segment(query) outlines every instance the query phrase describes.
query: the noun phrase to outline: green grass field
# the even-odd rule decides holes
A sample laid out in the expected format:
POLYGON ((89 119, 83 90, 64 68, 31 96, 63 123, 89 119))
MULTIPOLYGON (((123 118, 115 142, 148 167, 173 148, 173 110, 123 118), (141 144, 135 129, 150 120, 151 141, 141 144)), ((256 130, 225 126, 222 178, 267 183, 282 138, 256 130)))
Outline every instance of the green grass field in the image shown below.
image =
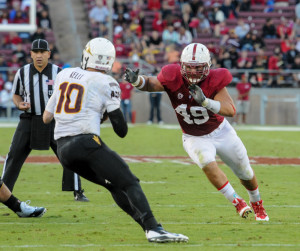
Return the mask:
MULTIPOLYGON (((208 181, 200 169, 195 165, 186 165, 163 159, 162 163, 131 163, 130 167, 139 179, 156 217, 168 231, 183 233, 191 238, 188 244, 156 244, 148 243, 143 232, 135 222, 115 205, 109 193, 101 187, 82 179, 85 193, 91 201, 87 203, 74 202, 72 192, 61 192, 62 168, 57 164, 24 164, 13 193, 22 200, 32 200, 31 205, 46 206, 48 211, 41 219, 20 219, 2 204, 0 206, 0 250, 144 250, 230 250, 234 249, 251 250, 300 250, 300 166, 292 165, 252 165, 259 180, 260 191, 270 218, 270 222, 260 223, 255 221, 253 214, 247 219, 242 219, 236 214, 235 209, 208 181)), ((138 125, 129 129, 128 136, 124 139, 118 138, 109 127, 101 129, 101 137, 109 146, 121 155, 146 155, 187 156, 183 149, 181 141, 181 133, 179 129, 169 130, 153 126, 138 125)), ((300 157, 300 133, 287 131, 263 131, 241 130, 237 132, 246 146, 249 156, 300 157)), ((0 156, 6 156, 15 128, 0 128, 0 156)), ((248 194, 228 167, 222 165, 221 167, 238 193, 248 201, 248 194)), ((31 155, 54 155, 51 151, 33 151, 31 155)), ((0 164, 1 171, 4 164, 0 164)))

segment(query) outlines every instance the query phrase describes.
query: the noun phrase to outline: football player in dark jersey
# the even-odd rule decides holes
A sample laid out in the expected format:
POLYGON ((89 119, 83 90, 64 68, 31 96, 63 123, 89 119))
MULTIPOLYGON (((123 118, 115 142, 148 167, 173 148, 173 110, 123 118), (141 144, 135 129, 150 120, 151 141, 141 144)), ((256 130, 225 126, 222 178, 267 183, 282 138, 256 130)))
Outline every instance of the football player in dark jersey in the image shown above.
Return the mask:
POLYGON ((232 82, 232 74, 226 68, 211 69, 211 59, 209 51, 205 45, 198 43, 193 43, 185 47, 181 55, 181 64, 170 64, 163 67, 157 77, 151 76, 139 75, 139 70, 134 71, 128 67, 125 72, 125 79, 138 89, 142 91, 155 92, 165 91, 168 95, 170 99, 183 133, 183 147, 193 161, 202 169, 209 180, 235 207, 241 217, 246 218, 252 210, 247 204, 244 199, 239 196, 229 182, 224 172, 219 168, 215 158, 217 154, 231 169, 241 182, 248 192, 250 200, 250 204, 255 214, 256 221, 268 221, 269 218, 263 206, 261 197, 259 192, 257 179, 251 167, 245 146, 237 135, 234 129, 223 116, 234 117, 236 110, 233 101, 225 87, 232 82))

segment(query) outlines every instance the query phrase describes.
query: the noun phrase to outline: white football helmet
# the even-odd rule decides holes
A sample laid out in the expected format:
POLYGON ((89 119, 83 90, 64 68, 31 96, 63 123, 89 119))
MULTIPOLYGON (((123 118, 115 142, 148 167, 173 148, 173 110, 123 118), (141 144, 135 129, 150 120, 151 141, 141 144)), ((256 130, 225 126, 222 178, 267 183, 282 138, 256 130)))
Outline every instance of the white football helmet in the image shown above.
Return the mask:
POLYGON ((188 82, 190 84, 194 84, 198 83, 204 79, 208 76, 211 64, 211 60, 210 53, 206 46, 200 43, 193 43, 187 46, 186 46, 182 52, 180 62, 181 60, 181 72, 183 76, 188 82))
POLYGON ((111 70, 113 64, 115 60, 116 54, 115 48, 113 44, 108 40, 105 38, 98 37, 91 40, 87 43, 84 50, 83 51, 81 64, 81 68, 84 69, 91 68, 99 70, 107 71, 111 70))

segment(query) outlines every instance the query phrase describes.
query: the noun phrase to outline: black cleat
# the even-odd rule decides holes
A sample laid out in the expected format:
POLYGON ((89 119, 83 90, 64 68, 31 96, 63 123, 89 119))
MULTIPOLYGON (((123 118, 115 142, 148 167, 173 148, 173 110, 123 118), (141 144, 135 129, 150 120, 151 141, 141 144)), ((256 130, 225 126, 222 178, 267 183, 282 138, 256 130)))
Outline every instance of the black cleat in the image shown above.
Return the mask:
POLYGON ((77 190, 75 191, 74 192, 74 200, 76 201, 85 202, 89 202, 89 200, 84 194, 84 190, 77 190))

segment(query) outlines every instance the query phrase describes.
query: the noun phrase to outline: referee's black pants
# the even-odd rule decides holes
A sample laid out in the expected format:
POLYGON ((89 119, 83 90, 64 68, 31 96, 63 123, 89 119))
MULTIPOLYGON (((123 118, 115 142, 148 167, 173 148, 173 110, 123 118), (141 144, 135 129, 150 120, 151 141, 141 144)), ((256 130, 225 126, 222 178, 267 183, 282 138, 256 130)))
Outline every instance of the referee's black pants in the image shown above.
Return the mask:
MULTIPOLYGON (((24 163, 31 151, 30 145, 31 131, 31 117, 21 118, 13 137, 9 152, 6 158, 3 169, 2 180, 12 192, 22 167, 24 163)), ((62 191, 68 191, 81 190, 81 181, 79 176, 75 173, 68 169, 63 168, 62 191)), ((51 139, 50 146, 56 155, 57 157, 57 143, 54 139, 54 122, 53 120, 51 131, 51 139)))

